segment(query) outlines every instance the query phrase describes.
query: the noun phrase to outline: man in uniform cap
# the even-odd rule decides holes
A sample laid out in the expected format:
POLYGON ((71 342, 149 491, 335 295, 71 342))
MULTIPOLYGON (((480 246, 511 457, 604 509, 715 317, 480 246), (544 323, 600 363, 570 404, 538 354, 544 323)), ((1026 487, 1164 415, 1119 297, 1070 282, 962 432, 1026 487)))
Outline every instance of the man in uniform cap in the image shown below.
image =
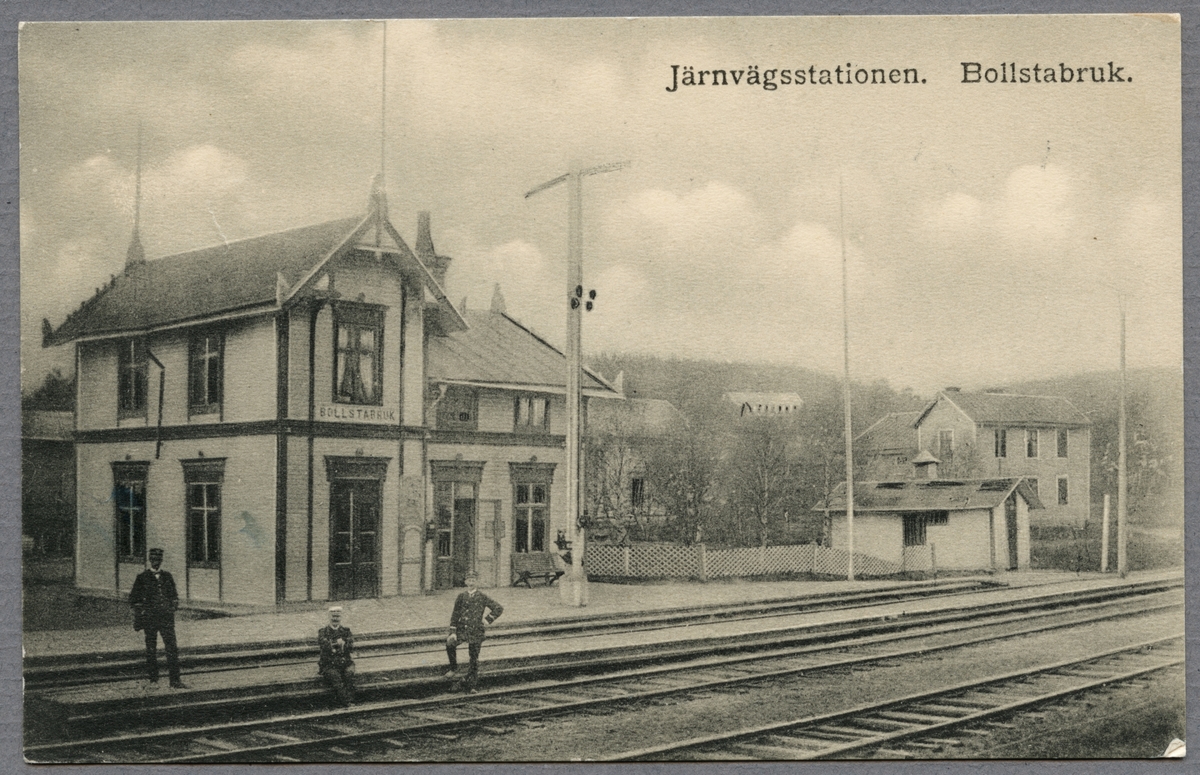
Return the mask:
POLYGON ((318 668, 319 673, 334 694, 339 705, 348 706, 353 701, 355 668, 352 659, 353 638, 350 629, 341 624, 342 606, 329 607, 329 624, 318 631, 318 638, 320 653, 318 668))
POLYGON ((134 628, 144 630, 148 678, 152 684, 158 681, 157 640, 161 634, 166 655, 171 688, 187 688, 181 680, 177 644, 174 626, 174 613, 178 606, 178 594, 172 575, 161 568, 164 554, 162 548, 151 548, 148 554, 150 566, 136 577, 129 599, 134 615, 134 628))
POLYGON ((503 607, 477 589, 478 576, 472 572, 465 577, 466 590, 458 595, 452 613, 446 648, 450 669, 445 676, 453 679, 457 669, 457 645, 464 640, 468 643, 469 667, 464 686, 468 693, 475 693, 478 676, 478 660, 487 625, 491 624, 503 613, 503 607))

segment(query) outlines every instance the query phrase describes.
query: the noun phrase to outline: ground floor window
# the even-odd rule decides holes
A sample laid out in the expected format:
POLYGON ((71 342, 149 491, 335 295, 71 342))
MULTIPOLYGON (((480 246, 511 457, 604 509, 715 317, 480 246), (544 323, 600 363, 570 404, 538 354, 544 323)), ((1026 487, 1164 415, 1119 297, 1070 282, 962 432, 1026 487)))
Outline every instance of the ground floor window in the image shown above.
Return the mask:
POLYGON ((1058 505, 1068 505, 1068 476, 1060 476, 1057 480, 1057 499, 1058 505))
POLYGON ((903 536, 904 546, 922 546, 926 544, 926 528, 930 525, 948 525, 948 512, 926 512, 907 514, 903 515, 903 536))
POLYGON ((219 568, 221 553, 221 499, 225 459, 198 459, 183 461, 187 517, 187 553, 189 565, 193 567, 219 568))
POLYGON ((525 464, 510 464, 514 489, 514 536, 513 551, 519 553, 548 551, 550 547, 549 531, 550 509, 550 492, 554 465, 532 462, 525 464))
POLYGON ((116 526, 116 553, 119 561, 144 564, 146 556, 146 494, 149 463, 144 462, 113 463, 114 483, 113 496, 116 526))

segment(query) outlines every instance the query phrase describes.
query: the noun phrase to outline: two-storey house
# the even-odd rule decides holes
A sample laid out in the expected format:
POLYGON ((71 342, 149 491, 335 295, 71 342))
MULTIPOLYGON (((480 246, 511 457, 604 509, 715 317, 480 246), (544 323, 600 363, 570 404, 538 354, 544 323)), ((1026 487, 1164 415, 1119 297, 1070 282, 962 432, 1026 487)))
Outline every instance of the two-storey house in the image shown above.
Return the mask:
MULTIPOLYGON (((44 322, 44 346, 74 345, 77 392, 75 425, 77 501, 76 582, 80 588, 126 593, 152 546, 162 546, 185 599, 249 604, 390 596, 461 584, 467 570, 479 571, 485 584, 507 584, 511 553, 540 550, 566 524, 564 452, 566 363, 561 353, 502 313, 463 314, 448 302, 444 288, 449 259, 435 252, 425 213, 411 249, 387 218, 386 196, 377 187, 366 214, 146 261, 135 230, 126 269, 56 328, 44 322)), ((612 388, 589 373, 584 395, 618 397, 612 388)))
POLYGON ((1089 516, 1090 486, 1090 419, 1065 398, 1054 396, 1032 396, 993 392, 966 392, 950 387, 940 392, 913 422, 917 449, 930 451, 940 462, 940 476, 954 478, 1023 476, 1044 508, 1037 511, 1036 521, 1046 524, 1082 524, 1089 516))

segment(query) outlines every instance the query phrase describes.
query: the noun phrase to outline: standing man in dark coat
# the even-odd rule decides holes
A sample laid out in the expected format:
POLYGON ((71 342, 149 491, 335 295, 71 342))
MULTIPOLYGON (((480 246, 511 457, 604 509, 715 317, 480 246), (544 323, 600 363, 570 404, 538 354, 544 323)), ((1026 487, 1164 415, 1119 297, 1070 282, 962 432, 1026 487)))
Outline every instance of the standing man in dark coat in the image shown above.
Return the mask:
POLYGON ((164 644, 171 688, 187 688, 181 680, 174 620, 174 613, 178 606, 178 594, 172 575, 161 568, 164 554, 162 548, 152 548, 149 552, 149 567, 136 577, 129 599, 134 615, 134 628, 143 630, 145 635, 146 661, 148 679, 152 684, 158 681, 157 642, 160 633, 164 644))
POLYGON ((491 624, 503 613, 503 607, 477 589, 478 576, 472 572, 465 577, 466 591, 459 594, 455 602, 450 622, 450 632, 446 647, 450 669, 446 674, 446 678, 454 678, 457 668, 457 645, 464 640, 468 643, 469 669, 463 686, 468 693, 475 693, 478 676, 478 660, 487 625, 491 624))
POLYGON ((318 631, 318 639, 320 650, 318 669, 319 673, 334 694, 339 705, 346 706, 350 705, 354 696, 354 679, 355 669, 352 658, 353 638, 350 629, 341 624, 342 606, 329 607, 329 624, 318 631))

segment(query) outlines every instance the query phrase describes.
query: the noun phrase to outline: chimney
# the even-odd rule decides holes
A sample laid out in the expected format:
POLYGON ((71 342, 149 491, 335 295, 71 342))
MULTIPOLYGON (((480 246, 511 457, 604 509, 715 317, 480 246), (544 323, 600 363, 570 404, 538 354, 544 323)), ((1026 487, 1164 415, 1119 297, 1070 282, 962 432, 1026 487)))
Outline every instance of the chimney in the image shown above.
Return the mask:
POLYGON ((957 386, 949 386, 944 388, 944 392, 951 393, 956 393, 961 392, 961 388, 957 386))
POLYGON ((490 309, 492 313, 502 314, 506 312, 506 303, 501 291, 499 283, 495 283, 493 295, 491 300, 490 309))
POLYGON ((913 458, 912 462, 916 470, 918 479, 923 479, 932 481, 938 479, 938 465, 941 461, 934 456, 927 450, 922 450, 918 455, 913 458))
POLYGON ((446 275, 451 259, 447 257, 437 255, 431 237, 430 215, 429 211, 419 211, 418 216, 418 231, 415 246, 416 253, 420 261, 429 269, 439 286, 445 288, 446 275))

